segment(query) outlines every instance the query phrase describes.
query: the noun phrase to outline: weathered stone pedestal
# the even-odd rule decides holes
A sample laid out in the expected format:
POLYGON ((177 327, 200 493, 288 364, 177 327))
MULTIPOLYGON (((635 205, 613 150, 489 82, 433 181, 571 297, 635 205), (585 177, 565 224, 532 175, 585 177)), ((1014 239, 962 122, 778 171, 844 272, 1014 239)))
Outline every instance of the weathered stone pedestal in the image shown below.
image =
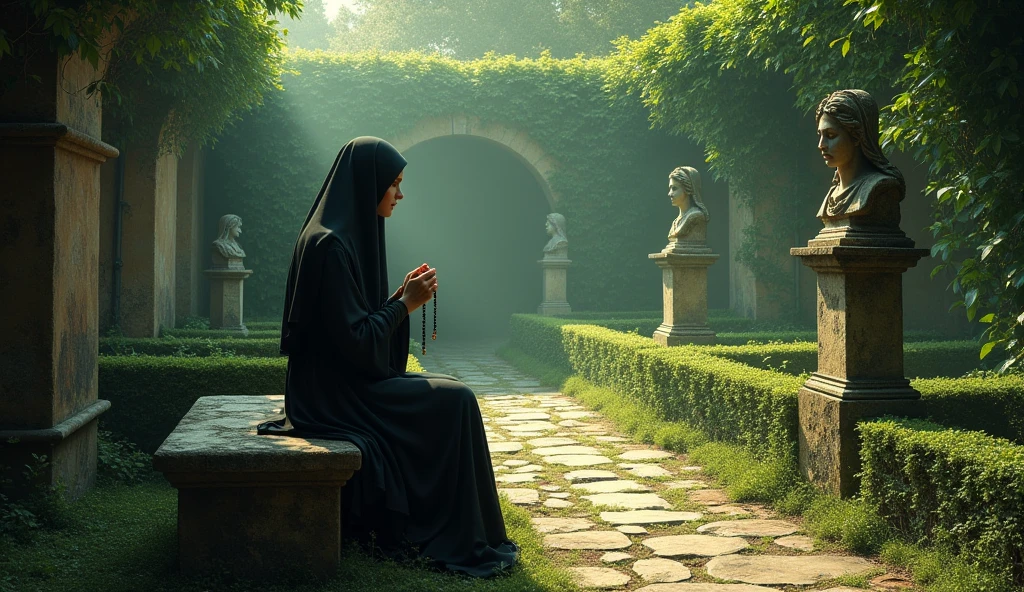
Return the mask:
POLYGON ((906 238, 889 240, 862 240, 846 238, 828 238, 832 229, 827 228, 807 246, 790 250, 817 273, 818 367, 799 392, 799 467, 807 479, 829 493, 850 497, 858 491, 859 483, 855 476, 860 470, 860 440, 855 428, 859 420, 886 415, 914 416, 920 395, 904 376, 903 350, 902 274, 929 251, 913 248, 913 242, 906 238))
POLYGON ((178 491, 178 528, 180 567, 183 574, 226 571, 249 579, 292 569, 325 577, 331 577, 339 567, 341 546, 341 490, 361 463, 361 452, 350 442, 334 440, 309 440, 284 436, 260 436, 255 433, 256 425, 282 414, 283 395, 265 396, 221 396, 200 398, 154 455, 154 465, 178 491))
POLYGON ((666 346, 689 344, 714 344, 716 333, 707 325, 707 269, 720 257, 706 247, 683 247, 670 245, 664 251, 648 255, 662 269, 663 281, 663 323, 654 331, 653 338, 657 343, 666 346))
POLYGON ((546 258, 537 262, 543 267, 543 300, 538 309, 538 314, 550 316, 554 315, 570 313, 572 309, 567 301, 567 268, 571 265, 571 260, 564 258, 546 258))
POLYGON ((237 331, 243 334, 248 333, 243 321, 243 282, 254 272, 244 269, 241 258, 232 258, 224 260, 223 266, 218 266, 221 262, 214 258, 215 268, 203 271, 210 282, 210 328, 232 331, 237 331))

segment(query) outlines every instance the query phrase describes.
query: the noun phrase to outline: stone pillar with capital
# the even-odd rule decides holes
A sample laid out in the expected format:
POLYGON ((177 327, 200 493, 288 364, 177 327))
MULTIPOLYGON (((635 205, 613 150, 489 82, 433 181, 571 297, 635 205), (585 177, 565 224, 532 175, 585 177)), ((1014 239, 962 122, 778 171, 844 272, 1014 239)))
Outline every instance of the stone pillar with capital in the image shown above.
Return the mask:
POLYGON ((679 207, 679 215, 674 221, 670 229, 668 245, 660 252, 648 255, 662 271, 663 285, 663 323, 654 331, 653 340, 664 346, 691 344, 714 344, 716 333, 707 325, 707 269, 719 258, 706 244, 706 229, 709 215, 701 196, 701 181, 699 173, 691 167, 684 166, 674 169, 669 177, 669 197, 673 206, 679 207))
POLYGON ((915 416, 920 395, 904 376, 903 355, 902 274, 929 251, 914 248, 914 242, 899 229, 900 202, 906 194, 902 174, 885 158, 878 146, 878 110, 871 96, 860 90, 833 92, 818 108, 820 147, 826 164, 839 170, 818 215, 825 227, 805 247, 793 248, 790 252, 817 273, 818 368, 799 391, 799 467, 807 479, 825 491, 844 496, 854 495, 859 488, 860 444, 855 425, 865 419, 886 415, 915 416), (862 138, 858 145, 852 138, 862 138))
POLYGON ((244 324, 243 316, 244 280, 252 274, 252 270, 246 270, 242 261, 246 254, 235 240, 241 234, 242 218, 232 214, 228 214, 221 217, 219 225, 219 235, 212 245, 213 267, 203 272, 210 281, 210 329, 236 331, 247 336, 248 331, 244 324))
POLYGON ((568 244, 565 232, 566 221, 563 215, 556 213, 550 213, 546 219, 546 231, 551 237, 544 249, 544 258, 538 261, 543 270, 542 302, 538 308, 538 314, 549 316, 571 313, 571 307, 567 300, 567 270, 571 263, 568 257, 568 244))

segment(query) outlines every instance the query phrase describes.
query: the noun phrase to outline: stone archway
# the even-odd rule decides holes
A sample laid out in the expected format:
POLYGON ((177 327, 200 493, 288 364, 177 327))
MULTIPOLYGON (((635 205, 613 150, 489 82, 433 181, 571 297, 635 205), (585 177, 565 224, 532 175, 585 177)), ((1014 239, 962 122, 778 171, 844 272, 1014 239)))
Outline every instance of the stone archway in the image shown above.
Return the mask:
POLYGON ((477 117, 462 115, 452 115, 445 117, 435 117, 422 120, 409 131, 397 137, 391 143, 400 151, 405 151, 423 142, 440 137, 466 135, 487 139, 506 147, 532 173, 542 190, 552 212, 556 211, 560 198, 551 188, 549 178, 558 167, 557 161, 547 154, 541 146, 524 132, 496 123, 484 123, 477 117))

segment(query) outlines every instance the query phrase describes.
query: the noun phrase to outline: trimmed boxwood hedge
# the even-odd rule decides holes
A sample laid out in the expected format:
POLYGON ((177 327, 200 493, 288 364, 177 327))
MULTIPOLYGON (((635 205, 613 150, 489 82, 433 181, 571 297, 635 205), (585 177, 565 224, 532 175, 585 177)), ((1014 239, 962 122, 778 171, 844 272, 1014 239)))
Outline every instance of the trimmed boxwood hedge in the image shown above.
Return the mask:
POLYGON ((280 338, 280 328, 272 330, 249 330, 247 335, 243 335, 236 331, 231 331, 212 329, 172 329, 164 328, 161 332, 161 337, 190 338, 199 338, 222 339, 226 338, 247 339, 263 339, 280 338))
POLYGON ((962 429, 983 431, 993 436, 1005 438, 1024 444, 1024 376, 1017 374, 1010 375, 960 378, 935 378, 914 380, 911 385, 921 392, 924 416, 944 425, 957 427, 962 429))
MULTIPOLYGON (((111 401, 111 409, 100 417, 103 427, 126 437, 147 452, 154 452, 199 397, 214 395, 263 395, 284 393, 287 357, 257 358, 139 356, 100 356, 99 361, 99 398, 111 401)), ((410 354, 408 371, 423 371, 419 361, 410 354)))
POLYGON ((923 421, 888 419, 860 424, 863 470, 861 478, 862 495, 884 518, 914 540, 928 539, 982 565, 985 569, 1004 576, 1018 586, 1024 586, 1024 447, 975 431, 957 431, 923 421))
POLYGON ((229 356, 268 357, 279 356, 280 338, 180 338, 175 337, 159 338, 130 338, 108 337, 99 339, 99 355, 144 355, 189 357, 193 356, 204 357, 220 355, 229 356))
MULTIPOLYGON (((909 342, 904 344, 904 356, 905 376, 912 377, 960 376, 979 367, 978 344, 971 341, 928 341, 924 342, 909 342)), ((816 371, 818 348, 816 341, 803 341, 792 343, 779 343, 733 346, 714 346, 704 348, 707 353, 761 368, 775 369, 793 374, 816 371)))

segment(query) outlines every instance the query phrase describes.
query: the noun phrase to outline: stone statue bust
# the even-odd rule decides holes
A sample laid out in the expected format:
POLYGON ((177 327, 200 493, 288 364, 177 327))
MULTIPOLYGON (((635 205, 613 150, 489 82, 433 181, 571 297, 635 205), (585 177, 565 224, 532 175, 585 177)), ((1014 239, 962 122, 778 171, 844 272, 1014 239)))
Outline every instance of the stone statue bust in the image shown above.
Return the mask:
POLYGON ((709 219, 709 213, 702 200, 701 187, 701 177, 697 170, 688 166, 681 166, 673 170, 669 176, 669 190, 668 195, 673 206, 679 207, 679 214, 672 224, 668 235, 670 246, 676 243, 686 243, 700 245, 706 244, 706 226, 709 219))
POLYGON ((551 238, 545 246, 543 250, 545 259, 566 259, 568 255, 568 243, 565 232, 566 222, 565 217, 558 213, 547 214, 545 228, 548 234, 551 238))
MULTIPOLYGON (((245 257, 245 253, 236 240, 241 233, 242 220, 238 215, 228 214, 220 217, 219 224, 218 238, 213 241, 213 255, 215 266, 224 266, 233 259, 240 259, 245 257)), ((236 265, 241 266, 240 260, 236 265)))
POLYGON ((820 103, 816 111, 819 140, 818 147, 827 166, 837 168, 831 186, 817 214, 827 228, 848 227, 847 231, 903 235, 899 230, 900 214, 899 204, 906 195, 906 185, 902 174, 884 155, 879 145, 879 108, 871 95, 862 90, 850 89, 833 92, 820 103))

